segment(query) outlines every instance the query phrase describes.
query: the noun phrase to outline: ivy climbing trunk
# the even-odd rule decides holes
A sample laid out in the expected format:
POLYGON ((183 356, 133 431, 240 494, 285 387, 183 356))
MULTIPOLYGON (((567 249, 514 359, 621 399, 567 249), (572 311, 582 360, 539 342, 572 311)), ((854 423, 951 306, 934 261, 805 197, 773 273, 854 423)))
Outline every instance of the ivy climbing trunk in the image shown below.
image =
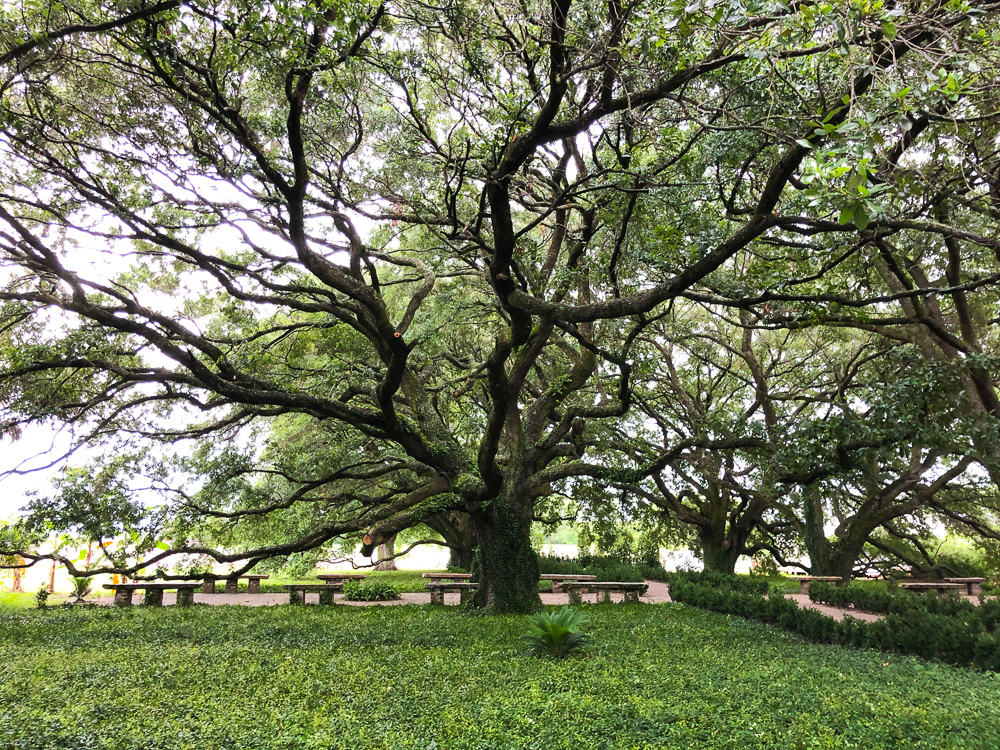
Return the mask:
POLYGON ((542 606, 538 591, 539 569, 537 556, 531 545, 530 534, 532 519, 532 503, 529 496, 515 503, 509 495, 497 497, 483 510, 472 517, 479 545, 476 569, 479 587, 473 602, 476 608, 493 614, 537 612, 542 606))
POLYGON ((712 571, 731 575, 735 573, 735 566, 740 553, 734 549, 727 539, 719 543, 710 535, 701 534, 700 537, 704 567, 706 571, 712 571))

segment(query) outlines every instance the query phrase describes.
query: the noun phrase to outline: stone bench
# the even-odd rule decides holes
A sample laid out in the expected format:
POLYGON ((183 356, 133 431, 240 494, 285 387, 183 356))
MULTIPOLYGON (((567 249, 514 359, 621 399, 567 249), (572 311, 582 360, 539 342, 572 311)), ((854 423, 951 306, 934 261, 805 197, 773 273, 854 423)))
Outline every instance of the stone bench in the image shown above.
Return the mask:
POLYGON ((451 573, 447 572, 439 573, 432 572, 422 574, 422 578, 430 579, 433 584, 442 581, 467 581, 471 579, 473 575, 466 573, 451 573))
POLYGON ((610 594, 615 593, 622 593, 624 602, 639 602, 639 597, 647 591, 648 584, 641 582, 606 582, 588 581, 586 582, 566 582, 562 583, 563 590, 568 593, 570 604, 582 604, 582 595, 585 591, 598 594, 598 601, 611 602, 610 594))
POLYGON ((140 590, 145 590, 144 604, 150 606, 163 606, 163 592, 169 590, 177 590, 176 606, 192 606, 194 591, 202 587, 202 583, 180 582, 151 582, 149 583, 134 583, 104 584, 102 588, 114 590, 114 606, 123 607, 131 606, 134 592, 140 590))
POLYGON ((597 575, 555 574, 540 574, 540 580, 552 581, 552 593, 559 593, 565 590, 562 584, 566 583, 593 581, 597 580, 597 575))
POLYGON ((434 582, 425 584, 425 589, 431 593, 431 605, 444 605, 444 593, 449 592, 459 592, 460 596, 460 602, 463 604, 470 602, 478 588, 480 584, 464 581, 457 581, 455 582, 434 582))
POLYGON ((926 591, 933 590, 940 594, 965 588, 965 584, 961 583, 952 583, 941 581, 901 581, 897 583, 898 587, 916 591, 926 591))
POLYGON ((966 586, 968 596, 980 596, 982 593, 982 589, 981 584, 987 580, 986 578, 944 578, 943 581, 950 583, 955 583, 966 586))
POLYGON ((335 602, 335 592, 343 589, 344 581, 330 581, 330 582, 319 584, 283 584, 283 588, 290 593, 290 604, 305 604, 305 595, 309 592, 315 592, 319 594, 319 605, 333 605, 335 602))
POLYGON ((831 583, 835 587, 840 585, 843 581, 842 577, 834 576, 806 576, 789 576, 790 580, 797 581, 800 583, 800 594, 808 594, 811 582, 815 581, 819 581, 831 583))
POLYGON ((269 575, 251 574, 252 575, 230 576, 225 576, 205 575, 202 593, 211 594, 217 594, 218 590, 216 584, 219 579, 225 579, 225 585, 224 593, 229 594, 234 594, 238 593, 238 580, 248 580, 248 594, 260 594, 260 581, 269 578, 269 575))
POLYGON ((340 582, 341 584, 347 581, 365 580, 366 574, 338 574, 320 574, 316 576, 319 579, 328 583, 335 583, 340 582))

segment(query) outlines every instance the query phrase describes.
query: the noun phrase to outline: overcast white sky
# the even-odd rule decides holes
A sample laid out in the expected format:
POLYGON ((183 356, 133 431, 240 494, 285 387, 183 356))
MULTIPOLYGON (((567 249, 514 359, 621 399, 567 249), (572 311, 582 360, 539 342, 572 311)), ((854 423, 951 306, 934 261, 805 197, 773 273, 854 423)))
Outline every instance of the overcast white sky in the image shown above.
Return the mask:
POLYGON ((50 479, 57 474, 63 464, 41 471, 23 475, 9 475, 5 473, 18 468, 22 470, 51 463, 60 453, 54 452, 40 458, 34 458, 37 454, 47 451, 51 448, 54 440, 59 440, 55 433, 46 429, 25 430, 21 439, 16 441, 6 438, 0 439, 0 497, 0 520, 11 520, 18 510, 27 503, 26 492, 31 489, 46 490, 50 487, 50 479))

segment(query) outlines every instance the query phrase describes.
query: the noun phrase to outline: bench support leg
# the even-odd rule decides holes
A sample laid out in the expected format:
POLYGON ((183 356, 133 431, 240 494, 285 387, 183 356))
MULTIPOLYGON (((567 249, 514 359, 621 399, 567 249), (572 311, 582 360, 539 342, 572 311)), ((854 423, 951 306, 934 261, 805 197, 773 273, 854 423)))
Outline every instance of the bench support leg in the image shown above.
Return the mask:
POLYGON ((431 604, 444 606, 444 592, 440 590, 431 591, 431 604))
POLYGON ((582 593, 580 589, 575 587, 568 588, 569 600, 570 604, 574 604, 578 605, 582 604, 582 593))
POLYGON ((981 583, 970 583, 968 586, 968 596, 980 596, 982 593, 981 583))
POLYGON ((143 604, 146 606, 163 606, 163 589, 146 589, 144 596, 144 600, 143 604))
POLYGON ((225 585, 225 594, 234 594, 238 593, 238 579, 227 579, 225 585))
POLYGON ((602 603, 611 603, 611 591, 606 589, 599 592, 598 601, 602 603))
POLYGON ((289 603, 293 605, 303 605, 305 602, 305 592, 300 590, 293 590, 295 589, 289 591, 289 603))
POLYGON ((194 590, 189 588, 177 590, 176 605, 180 607, 189 607, 193 605, 194 601, 194 590))
POLYGON ((248 583, 248 594, 260 594, 260 579, 250 579, 248 583))
POLYGON ((633 590, 624 592, 624 602, 639 603, 639 590, 633 590))
POLYGON ((800 590, 799 594, 808 595, 809 589, 809 583, 811 582, 805 581, 800 581, 800 590))
POLYGON ((115 589, 114 598, 114 606, 119 607, 127 607, 132 605, 133 590, 129 589, 115 589))
POLYGON ((207 594, 217 594, 216 578, 206 577, 204 583, 202 587, 201 592, 207 594))
POLYGON ((472 601, 476 592, 475 589, 468 588, 460 589, 460 603, 464 605, 472 601))
POLYGON ((330 587, 319 592, 319 605, 333 605, 334 603, 335 590, 330 587))

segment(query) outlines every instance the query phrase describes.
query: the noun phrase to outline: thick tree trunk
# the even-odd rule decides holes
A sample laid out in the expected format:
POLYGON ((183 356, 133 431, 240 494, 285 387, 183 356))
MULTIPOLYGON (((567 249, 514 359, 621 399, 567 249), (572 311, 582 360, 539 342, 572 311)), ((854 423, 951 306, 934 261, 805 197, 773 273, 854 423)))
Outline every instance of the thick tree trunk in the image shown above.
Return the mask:
POLYGON ((393 535, 387 542, 378 546, 378 553, 379 561, 374 569, 377 571, 393 571, 397 570, 395 560, 391 558, 394 553, 394 547, 397 535, 393 535))
POLYGON ((832 545, 825 541, 825 545, 815 545, 824 548, 820 554, 814 555, 810 546, 810 574, 817 576, 839 576, 846 584, 850 581, 855 564, 860 556, 864 542, 858 544, 853 542, 832 545))
POLYGON ((852 526, 850 530, 852 536, 832 542, 824 535, 822 524, 807 524, 804 529, 804 539, 810 559, 810 574, 816 576, 839 576, 846 584, 850 581, 854 566, 860 556, 870 532, 860 532, 852 526))
POLYGON ((740 554, 730 545, 725 544, 728 540, 719 545, 711 536, 700 535, 704 570, 731 575, 735 573, 735 565, 740 554))
POLYGON ((474 600, 474 607, 487 612, 496 614, 536 612, 543 607, 538 593, 539 570, 537 556, 531 545, 530 537, 532 502, 528 499, 518 504, 501 496, 491 501, 487 508, 473 518, 479 545, 477 576, 479 587, 474 600))
POLYGON ((458 548, 450 548, 448 567, 449 569, 469 571, 472 567, 475 554, 475 546, 463 546, 458 548))
POLYGON ((451 512, 427 519, 425 523, 432 529, 440 534, 449 546, 449 568, 459 568, 466 571, 470 570, 473 563, 476 548, 478 544, 473 523, 468 513, 451 512))

